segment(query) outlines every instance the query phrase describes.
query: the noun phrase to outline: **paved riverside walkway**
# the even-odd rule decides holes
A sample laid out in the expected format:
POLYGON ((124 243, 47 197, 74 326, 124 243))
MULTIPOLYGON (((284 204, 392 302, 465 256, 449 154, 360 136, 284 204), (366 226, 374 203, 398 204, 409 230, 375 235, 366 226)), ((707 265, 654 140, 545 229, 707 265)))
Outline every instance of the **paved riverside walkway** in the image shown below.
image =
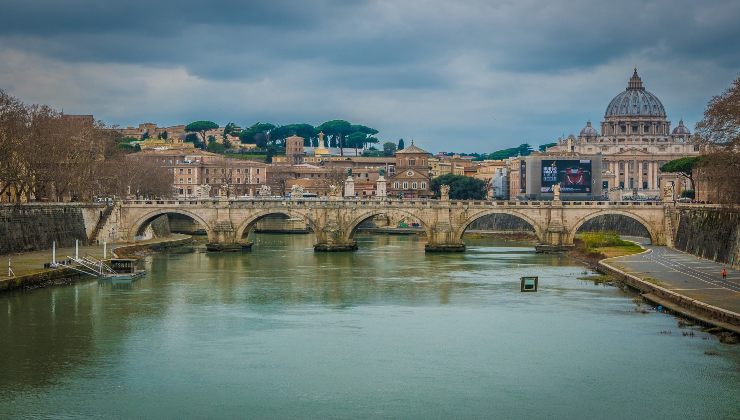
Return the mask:
POLYGON ((692 255, 687 253, 663 246, 643 245, 648 251, 643 253, 609 259, 608 264, 623 271, 649 281, 674 292, 710 305, 740 314, 740 270, 733 269, 726 265, 692 255), (727 279, 723 280, 721 276, 722 267, 727 269, 727 279))
MULTIPOLYGON (((0 255, 0 280, 8 279, 8 260, 10 257, 12 268, 16 277, 45 271, 42 265, 52 261, 52 249, 46 250, 0 255)), ((111 251, 117 248, 125 246, 153 244, 167 242, 189 238, 189 235, 175 234, 166 237, 134 242, 135 243, 116 243, 107 245, 107 257, 112 258, 111 251)), ((79 246, 79 254, 81 257, 88 256, 98 259, 103 258, 103 245, 79 246)), ((74 247, 57 248, 56 253, 57 261, 67 259, 67 257, 74 257, 75 249, 74 247)))

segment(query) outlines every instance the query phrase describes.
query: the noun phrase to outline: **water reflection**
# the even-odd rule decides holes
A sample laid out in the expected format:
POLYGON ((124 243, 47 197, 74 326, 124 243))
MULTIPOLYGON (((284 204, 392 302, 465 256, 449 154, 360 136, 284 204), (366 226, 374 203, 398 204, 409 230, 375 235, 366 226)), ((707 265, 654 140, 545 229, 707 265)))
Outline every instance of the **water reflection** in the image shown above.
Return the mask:
POLYGON ((603 417, 605 413, 620 413, 624 417, 640 415, 622 402, 642 407, 651 404, 667 416, 734 416, 738 392, 739 351, 719 346, 715 341, 659 333, 675 326, 675 320, 660 314, 635 312, 631 297, 618 289, 576 279, 586 270, 562 256, 535 254, 532 247, 485 239, 467 238, 468 251, 460 254, 424 254, 424 238, 357 235, 359 251, 351 253, 313 253, 313 235, 258 235, 251 254, 207 253, 201 246, 153 255, 146 259, 147 276, 124 287, 92 281, 70 286, 0 296, 0 338, 3 354, 0 363, 0 417, 31 416, 179 417, 295 417, 466 417, 513 416, 526 406, 531 417, 564 417, 575 408, 603 417), (540 275, 540 292, 519 293, 519 276, 540 275), (672 394, 661 392, 663 384, 671 384, 672 394), (705 357, 707 349, 719 353, 721 357, 705 357))

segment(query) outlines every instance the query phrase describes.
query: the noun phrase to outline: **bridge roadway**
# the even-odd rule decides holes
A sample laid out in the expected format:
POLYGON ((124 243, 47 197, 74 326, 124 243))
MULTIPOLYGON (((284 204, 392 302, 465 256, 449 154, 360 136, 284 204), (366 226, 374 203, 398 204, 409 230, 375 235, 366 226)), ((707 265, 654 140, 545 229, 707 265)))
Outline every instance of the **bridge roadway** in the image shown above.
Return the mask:
POLYGON ((427 236, 426 250, 432 252, 451 252, 464 251, 463 235, 468 226, 479 218, 493 214, 508 214, 523 220, 531 226, 541 245, 555 249, 572 246, 574 237, 579 227, 589 220, 599 216, 617 214, 634 219, 646 228, 653 244, 671 245, 676 207, 673 203, 649 202, 570 201, 403 200, 386 198, 380 199, 346 199, 336 198, 306 199, 259 198, 253 199, 143 200, 126 200, 115 203, 114 208, 99 230, 98 239, 133 241, 156 218, 164 214, 181 214, 196 220, 206 230, 211 250, 234 250, 252 246, 244 239, 259 219, 271 215, 283 215, 304 220, 316 235, 315 251, 341 251, 357 249, 353 236, 358 226, 364 221, 379 215, 386 215, 394 219, 410 217, 419 221, 427 236))

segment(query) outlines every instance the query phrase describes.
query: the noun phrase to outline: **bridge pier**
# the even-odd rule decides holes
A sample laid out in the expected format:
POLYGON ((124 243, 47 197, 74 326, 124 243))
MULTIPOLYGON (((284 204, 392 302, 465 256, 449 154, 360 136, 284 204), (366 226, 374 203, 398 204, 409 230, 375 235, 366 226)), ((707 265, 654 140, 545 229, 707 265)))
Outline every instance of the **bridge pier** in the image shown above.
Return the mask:
POLYGON ((253 244, 252 242, 239 240, 236 236, 236 231, 229 220, 217 222, 211 229, 211 235, 209 235, 209 241, 206 245, 206 250, 214 252, 231 252, 250 251, 253 244))
POLYGON ((340 227, 336 221, 332 220, 327 220, 323 226, 317 223, 315 227, 315 232, 317 242, 314 246, 314 251, 319 252, 338 252, 353 251, 357 250, 357 244, 355 240, 349 237, 350 235, 345 228, 340 227))
POLYGON ((465 252, 466 247, 461 238, 456 237, 455 233, 449 223, 438 223, 431 231, 428 235, 427 242, 425 246, 425 252, 465 252))

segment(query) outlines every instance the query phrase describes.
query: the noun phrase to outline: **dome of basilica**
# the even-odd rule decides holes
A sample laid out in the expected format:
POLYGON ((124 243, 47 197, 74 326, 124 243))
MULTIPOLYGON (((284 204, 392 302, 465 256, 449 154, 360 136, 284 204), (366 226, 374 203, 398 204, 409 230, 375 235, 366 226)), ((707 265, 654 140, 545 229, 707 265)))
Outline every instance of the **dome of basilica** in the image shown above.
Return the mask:
POLYGON ((605 113, 605 118, 612 117, 666 117, 664 106, 658 98, 653 94, 645 89, 636 69, 629 82, 627 89, 616 96, 609 104, 605 113))
POLYGON ((592 127, 591 121, 588 121, 586 126, 581 130, 579 136, 582 137, 594 137, 598 136, 598 133, 595 128, 592 127))
POLYGON ((689 130, 684 124, 683 120, 680 120, 678 125, 672 132, 673 135, 689 135, 691 134, 689 130))

